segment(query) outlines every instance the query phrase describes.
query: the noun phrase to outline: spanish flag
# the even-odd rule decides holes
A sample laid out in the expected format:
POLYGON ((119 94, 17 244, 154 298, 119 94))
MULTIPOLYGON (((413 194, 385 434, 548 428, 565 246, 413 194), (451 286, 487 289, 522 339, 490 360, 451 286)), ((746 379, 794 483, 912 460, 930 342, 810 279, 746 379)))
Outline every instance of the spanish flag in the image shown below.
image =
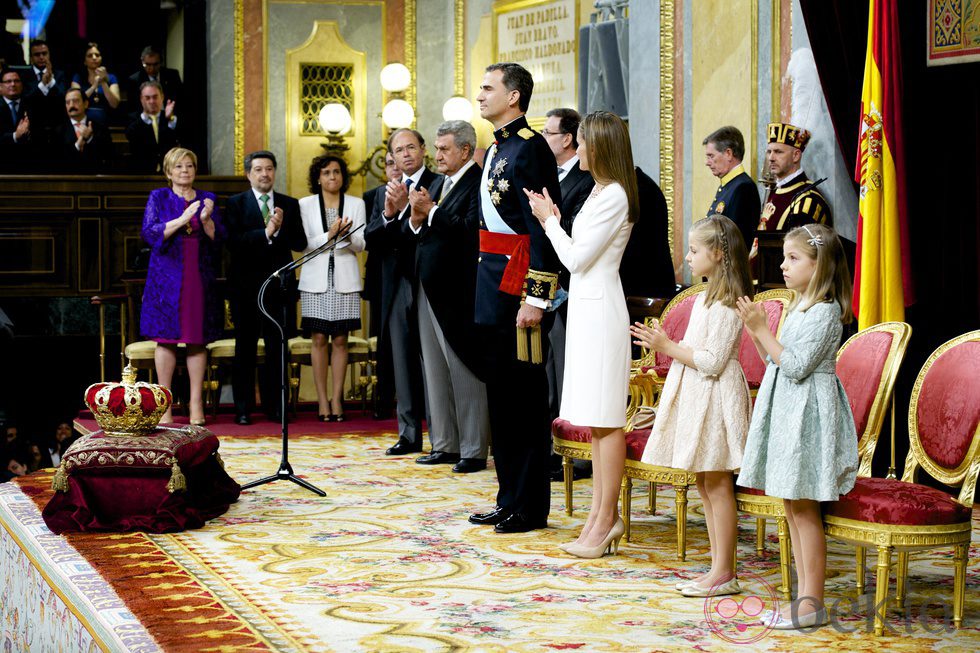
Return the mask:
POLYGON ((904 321, 904 308, 913 303, 908 237, 904 155, 901 110, 901 66, 897 0, 870 0, 868 39, 861 108, 860 140, 855 177, 860 185, 859 211, 853 309, 861 329, 884 321, 904 321))

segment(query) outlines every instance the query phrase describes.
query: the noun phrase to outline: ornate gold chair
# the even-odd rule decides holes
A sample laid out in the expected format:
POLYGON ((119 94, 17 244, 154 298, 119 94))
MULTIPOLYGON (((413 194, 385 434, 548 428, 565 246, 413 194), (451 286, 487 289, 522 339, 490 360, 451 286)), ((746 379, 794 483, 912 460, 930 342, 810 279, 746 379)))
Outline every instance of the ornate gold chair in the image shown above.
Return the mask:
MULTIPOLYGON (((962 624, 966 585, 967 558, 971 541, 973 497, 980 468, 980 383, 977 372, 980 367, 980 334, 980 330, 964 334, 945 343, 933 352, 921 369, 912 390, 908 416, 910 446, 902 479, 859 477, 853 490, 836 501, 827 504, 824 513, 824 528, 828 536, 862 547, 876 547, 878 555, 876 582, 874 628, 877 636, 884 630, 892 552, 898 550, 896 597, 899 607, 905 599, 909 552, 913 551, 952 547, 954 572, 953 623, 958 629, 962 624), (942 484, 960 489, 957 497, 914 481, 920 468, 942 484)), ((862 555, 858 561, 858 579, 864 583, 864 559, 862 555)))
MULTIPOLYGON (((902 322, 887 322, 867 328, 849 338, 839 349, 837 355, 837 373, 848 397, 859 439, 858 446, 860 465, 858 474, 862 477, 870 477, 872 460, 885 415, 890 404, 894 410, 893 388, 911 333, 911 326, 902 322)), ((736 487, 736 503, 739 510, 756 517, 756 550, 760 555, 764 548, 766 520, 775 518, 779 540, 781 582, 780 591, 786 600, 791 598, 790 553, 790 540, 782 499, 768 496, 762 491, 749 488, 736 487)), ((859 587, 863 593, 863 579, 859 578, 859 587)), ((859 549, 859 560, 863 558, 864 549, 859 549)))
MULTIPOLYGON (((627 453, 622 495, 623 509, 627 541, 631 533, 630 517, 633 479, 649 482, 649 509, 652 514, 656 507, 656 483, 669 483, 674 486, 675 493, 677 528, 677 555, 680 560, 686 559, 688 489, 696 483, 696 474, 683 470, 652 465, 642 462, 641 458, 650 434, 650 428, 632 431, 627 438, 627 453)), ((757 294, 753 300, 762 304, 766 311, 768 328, 778 337, 784 320, 786 309, 794 294, 786 289, 776 289, 757 294)), ((747 379, 752 397, 757 392, 765 368, 749 335, 744 330, 739 347, 739 360, 747 379)), ((643 375, 636 375, 631 385, 637 382, 643 375)), ((683 337, 683 333, 676 336, 671 335, 672 339, 683 337)), ((642 390, 632 394, 643 394, 642 390)), ((658 394, 663 384, 661 380, 658 394)), ((662 378, 667 377, 664 371, 662 378)))

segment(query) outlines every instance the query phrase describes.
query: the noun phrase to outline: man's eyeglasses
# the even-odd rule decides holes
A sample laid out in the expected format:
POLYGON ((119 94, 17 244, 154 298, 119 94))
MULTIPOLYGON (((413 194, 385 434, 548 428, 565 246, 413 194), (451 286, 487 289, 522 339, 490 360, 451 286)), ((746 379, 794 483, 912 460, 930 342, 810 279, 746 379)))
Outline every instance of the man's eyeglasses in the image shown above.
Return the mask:
POLYGON ((545 137, 553 135, 562 135, 563 133, 564 132, 556 131, 552 131, 545 129, 543 129, 540 133, 545 137))

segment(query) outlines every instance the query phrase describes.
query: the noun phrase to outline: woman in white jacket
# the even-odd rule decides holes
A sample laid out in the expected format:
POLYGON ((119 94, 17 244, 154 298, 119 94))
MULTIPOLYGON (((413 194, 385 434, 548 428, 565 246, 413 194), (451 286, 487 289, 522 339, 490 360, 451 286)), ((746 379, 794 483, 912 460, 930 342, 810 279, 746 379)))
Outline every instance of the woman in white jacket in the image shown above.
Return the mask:
MULTIPOLYGON (((360 328, 360 295, 363 285, 356 253, 364 250, 363 229, 340 241, 336 248, 308 262, 302 269, 299 283, 303 330, 312 334, 311 360, 318 399, 318 414, 321 421, 344 421, 342 398, 348 360, 347 341, 348 333, 360 328), (328 365, 332 368, 332 393, 328 400, 326 376, 328 365), (332 353, 328 358, 328 337, 331 341, 332 353)), ((365 224, 365 206, 362 199, 345 194, 350 182, 350 176, 344 159, 329 154, 314 158, 309 170, 310 195, 299 200, 300 212, 308 243, 307 252, 315 249, 336 236, 365 224)))
POLYGON ((592 427, 593 499, 590 514, 577 541, 561 548, 579 557, 598 558, 608 549, 615 551, 625 527, 618 513, 618 500, 625 460, 625 425, 630 362, 629 317, 619 274, 620 262, 638 212, 637 186, 627 125, 617 116, 607 112, 593 112, 583 119, 577 137, 580 168, 591 173, 597 184, 572 223, 571 237, 561 227, 559 210, 545 192, 544 196, 526 190, 534 215, 539 219, 561 262, 571 273, 568 295, 568 314, 565 360, 560 416, 574 424, 592 427))

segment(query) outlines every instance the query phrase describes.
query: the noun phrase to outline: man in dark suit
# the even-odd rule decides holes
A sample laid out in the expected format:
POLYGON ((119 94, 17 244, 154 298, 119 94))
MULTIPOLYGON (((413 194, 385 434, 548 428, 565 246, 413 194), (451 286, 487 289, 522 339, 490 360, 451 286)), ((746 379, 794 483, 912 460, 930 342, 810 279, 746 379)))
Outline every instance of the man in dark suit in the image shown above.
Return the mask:
POLYGON ((740 131, 732 126, 725 126, 714 131, 703 140, 705 155, 705 164, 721 182, 707 214, 721 213, 730 218, 739 228, 745 242, 747 251, 751 249, 761 214, 761 202, 759 190, 752 178, 745 171, 742 165, 745 150, 743 137, 740 131))
POLYGON ((54 69, 51 60, 49 47, 45 41, 40 39, 33 39, 30 45, 30 69, 22 80, 24 87, 24 96, 31 96, 37 93, 52 99, 56 106, 60 104, 60 100, 70 86, 70 81, 63 71, 54 69))
POLYGON ((639 212, 621 261, 620 276, 625 296, 654 297, 669 298, 675 294, 676 285, 668 233, 668 213, 666 199, 656 182, 637 167, 636 172, 639 203, 639 212))
POLYGON ((415 244, 402 240, 402 220, 410 219, 409 188, 430 188, 437 176, 424 166, 425 148, 423 136, 413 129, 398 129, 389 137, 388 148, 403 175, 403 181, 388 183, 382 212, 369 222, 365 231, 366 244, 372 253, 380 252, 382 261, 382 305, 380 346, 385 340, 390 344, 396 397, 396 410, 399 428, 399 440, 385 451, 388 456, 420 452, 423 444, 422 421, 426 413, 417 318, 414 304, 415 244))
POLYGON ((177 130, 177 117, 174 113, 174 102, 168 99, 164 105, 164 95, 162 87, 158 82, 148 81, 141 86, 139 93, 142 112, 131 114, 125 133, 130 145, 131 160, 129 168, 135 173, 150 174, 162 170, 163 156, 171 149, 179 145, 177 130))
POLYGON ((154 81, 160 84, 166 99, 180 105, 182 97, 182 83, 179 72, 174 69, 163 67, 161 53, 152 46, 146 46, 141 53, 141 69, 127 78, 127 89, 129 101, 134 112, 140 111, 139 100, 140 90, 145 82, 154 81))
MULTIPOLYGON (((581 118, 576 110, 568 108, 556 108, 547 113, 547 120, 541 133, 545 138, 555 157, 562 199, 559 209, 561 214, 561 227, 570 235, 574 219, 596 184, 590 173, 581 169, 579 164, 577 135, 581 118)), ((566 321, 567 317, 567 304, 563 303, 555 311, 554 323, 549 334, 551 350, 547 365, 549 388, 549 401, 552 419, 558 416, 561 400, 561 389, 564 371, 566 321)), ((569 289, 570 273, 562 266, 559 272, 559 284, 565 291, 569 289)), ((557 464, 561 465, 561 458, 557 457, 557 464)), ((552 465, 556 462, 553 456, 552 465)))
POLYGON ((50 50, 45 40, 35 39, 30 44, 30 67, 22 73, 23 96, 33 101, 36 110, 34 115, 33 138, 37 147, 43 145, 44 152, 38 152, 39 169, 55 172, 61 168, 57 161, 44 160, 45 157, 57 156, 60 150, 60 135, 54 133, 64 122, 64 95, 71 83, 63 71, 55 70, 51 61, 50 50))
MULTIPOLYGON (((373 252, 369 243, 365 265, 365 281, 362 296, 369 304, 369 335, 378 338, 378 344, 376 352, 376 373, 377 381, 373 394, 375 419, 386 419, 390 416, 394 393, 394 386, 390 342, 381 339, 382 325, 382 259, 385 251, 373 252)), ((378 224, 383 211, 387 182, 402 180, 402 173, 390 152, 385 152, 385 183, 364 193, 365 208, 368 224, 378 224)))
POLYGON ((37 122, 35 104, 31 98, 24 97, 21 76, 16 70, 5 69, 0 77, 0 137, 0 171, 9 174, 33 170, 37 145, 31 126, 37 122))
MULTIPOLYGON (((224 217, 231 254, 229 281, 236 344, 233 366, 233 391, 237 424, 248 425, 254 405, 254 387, 257 339, 262 336, 265 346, 265 363, 259 375, 260 392, 263 409, 270 420, 280 421, 280 403, 282 350, 279 331, 258 309, 258 290, 270 274, 293 260, 290 250, 301 251, 307 246, 297 200, 273 190, 277 163, 274 154, 268 151, 257 151, 247 155, 244 162, 245 174, 251 186, 250 190, 230 197, 227 202, 224 217)), ((278 320, 282 319, 284 304, 288 318, 285 327, 287 340, 295 329, 296 278, 291 272, 284 297, 277 282, 269 283, 264 298, 267 311, 278 320)))
POLYGON ((487 327, 484 349, 487 356, 485 373, 493 446, 499 489, 494 510, 469 516, 472 523, 493 525, 497 533, 516 533, 546 527, 550 506, 549 456, 551 441, 546 367, 548 345, 547 332, 552 318, 546 312, 557 295, 559 260, 530 206, 524 188, 541 194, 545 189, 558 205, 562 198, 553 155, 544 137, 529 128, 526 118, 534 83, 529 71, 515 63, 500 63, 487 67, 477 99, 482 117, 494 125, 494 144, 487 153, 480 188, 480 256, 478 260, 475 321, 487 327))
POLYGON ((415 460, 420 464, 454 464, 453 471, 459 474, 485 470, 490 434, 486 387, 478 375, 481 358, 481 344, 473 318, 479 238, 479 189, 481 170, 472 159, 476 144, 476 132, 470 123, 456 120, 440 124, 435 142, 436 163, 443 176, 430 188, 410 191, 411 219, 403 228, 404 238, 417 240, 416 258, 418 279, 416 301, 424 374, 428 400, 431 453, 415 460))
POLYGON ((82 89, 71 88, 64 94, 64 104, 67 117, 55 128, 52 153, 57 159, 51 163, 51 168, 58 168, 62 172, 68 174, 105 174, 112 170, 114 162, 114 149, 108 128, 96 121, 89 120, 86 114, 88 99, 82 89))

